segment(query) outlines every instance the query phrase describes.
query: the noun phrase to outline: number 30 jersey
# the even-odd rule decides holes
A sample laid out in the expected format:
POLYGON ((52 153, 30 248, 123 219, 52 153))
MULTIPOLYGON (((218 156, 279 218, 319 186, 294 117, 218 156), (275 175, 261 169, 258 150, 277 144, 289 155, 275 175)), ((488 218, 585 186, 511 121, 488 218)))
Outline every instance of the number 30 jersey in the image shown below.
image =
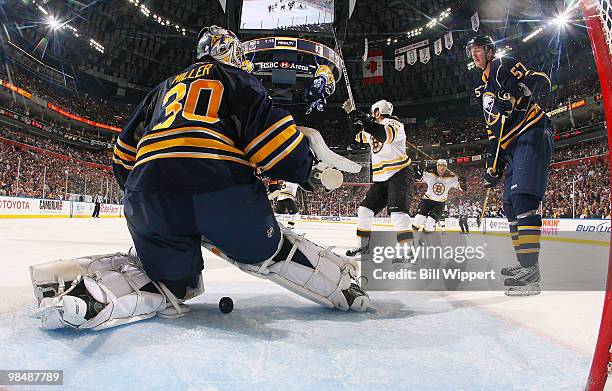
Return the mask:
POLYGON ((292 117, 287 111, 274 107, 271 99, 260 81, 243 70, 210 59, 193 65, 182 72, 166 80, 151 91, 134 111, 116 141, 113 158, 113 168, 118 182, 123 189, 163 192, 208 192, 251 182, 255 171, 266 172, 267 177, 299 183, 308 179, 312 165, 312 157, 307 140, 297 128, 292 117))

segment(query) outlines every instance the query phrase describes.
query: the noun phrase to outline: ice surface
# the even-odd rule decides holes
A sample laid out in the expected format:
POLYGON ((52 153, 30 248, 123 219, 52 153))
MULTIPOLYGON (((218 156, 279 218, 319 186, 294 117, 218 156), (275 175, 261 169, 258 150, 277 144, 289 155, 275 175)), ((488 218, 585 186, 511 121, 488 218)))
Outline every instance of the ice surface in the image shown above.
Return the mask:
POLYGON ((294 4, 296 5, 291 11, 285 6, 285 10, 281 10, 281 6, 286 5, 288 1, 270 0, 244 0, 241 24, 241 29, 271 29, 308 24, 312 24, 333 23, 333 10, 326 10, 309 5, 304 9, 299 9, 299 0, 294 4), (268 10, 268 6, 275 3, 279 4, 271 14, 268 10))
MULTIPOLYGON (((247 275, 209 254, 206 258, 205 282, 208 291, 191 302, 192 312, 184 318, 173 320, 154 319, 100 332, 77 332, 73 330, 43 331, 30 316, 36 306, 30 285, 27 265, 55 259, 126 250, 131 241, 124 220, 115 219, 59 219, 33 220, 0 220, 0 293, 0 334, 2 369, 64 369, 65 387, 85 389, 236 390, 270 389, 399 390, 577 390, 583 387, 588 372, 601 309, 602 292, 545 292, 536 298, 507 298, 500 292, 373 292, 372 297, 378 311, 369 313, 344 313, 320 307, 265 281, 247 275), (221 296, 233 297, 235 305, 232 314, 222 315, 216 306, 221 296)), ((325 245, 337 245, 342 249, 354 245, 352 225, 298 223, 298 231, 305 231, 310 239, 325 245)))

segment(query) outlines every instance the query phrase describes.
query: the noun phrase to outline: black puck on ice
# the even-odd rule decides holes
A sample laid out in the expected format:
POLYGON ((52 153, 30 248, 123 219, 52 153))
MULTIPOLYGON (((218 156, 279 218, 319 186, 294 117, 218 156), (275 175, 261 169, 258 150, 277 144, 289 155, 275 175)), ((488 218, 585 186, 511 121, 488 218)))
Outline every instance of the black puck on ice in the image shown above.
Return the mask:
POLYGON ((232 312, 233 308, 233 300, 229 297, 222 297, 219 302, 219 308, 222 313, 226 314, 232 312))

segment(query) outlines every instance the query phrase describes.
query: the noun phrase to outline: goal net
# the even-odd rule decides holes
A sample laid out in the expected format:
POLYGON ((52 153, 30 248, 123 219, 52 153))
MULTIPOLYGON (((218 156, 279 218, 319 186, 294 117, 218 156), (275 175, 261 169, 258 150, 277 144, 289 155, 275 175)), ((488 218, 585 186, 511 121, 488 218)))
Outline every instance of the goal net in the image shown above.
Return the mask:
MULTIPOLYGON (((602 91, 609 141, 612 128, 612 0, 582 0, 582 7, 585 20, 594 55, 602 91)), ((600 391, 604 389, 606 381, 612 372, 612 257, 611 255, 608 270, 608 281, 604 301, 603 312, 598 339, 586 388, 587 391, 600 391)))

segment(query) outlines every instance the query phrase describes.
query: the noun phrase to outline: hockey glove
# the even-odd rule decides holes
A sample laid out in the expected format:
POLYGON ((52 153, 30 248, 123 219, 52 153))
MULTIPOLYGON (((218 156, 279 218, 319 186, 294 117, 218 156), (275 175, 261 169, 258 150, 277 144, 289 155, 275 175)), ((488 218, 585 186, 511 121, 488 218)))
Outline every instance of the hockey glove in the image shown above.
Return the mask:
POLYGON ((499 183, 500 179, 500 174, 491 167, 488 167, 484 175, 484 182, 483 187, 488 189, 496 187, 499 183))
POLYGON ((515 98, 509 93, 502 90, 497 92, 494 103, 500 114, 501 114, 507 117, 511 114, 514 109, 515 105, 515 98))
POLYGON ((342 107, 346 112, 348 114, 357 109, 356 108, 350 99, 348 99, 343 103, 342 107))
POLYGON ((334 168, 332 168, 321 162, 320 162, 313 166, 310 176, 306 182, 300 183, 300 185, 305 191, 310 192, 314 191, 317 186, 322 185, 326 191, 331 191, 340 187, 343 182, 343 176, 342 172, 334 168))
POLYGON ((357 134, 363 130, 364 130, 364 122, 367 121, 367 114, 358 110, 354 110, 349 113, 347 117, 348 119, 349 127, 353 130, 354 134, 357 134))

